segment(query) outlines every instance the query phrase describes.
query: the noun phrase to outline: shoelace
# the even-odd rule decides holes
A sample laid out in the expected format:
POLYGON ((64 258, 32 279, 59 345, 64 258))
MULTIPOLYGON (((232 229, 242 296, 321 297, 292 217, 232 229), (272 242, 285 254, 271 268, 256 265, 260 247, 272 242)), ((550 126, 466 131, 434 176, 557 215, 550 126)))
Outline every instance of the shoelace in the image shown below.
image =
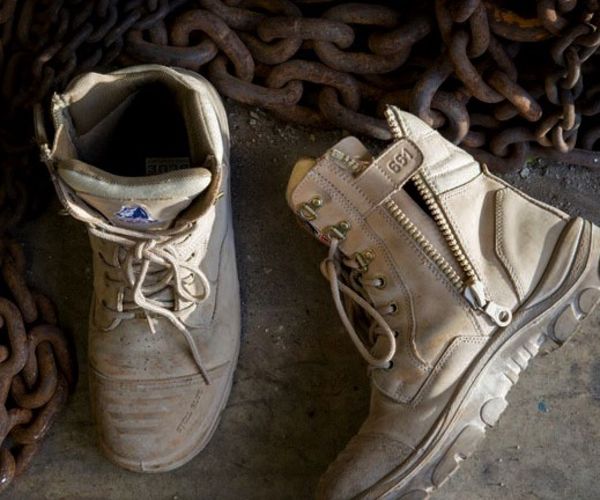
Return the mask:
POLYGON ((210 382, 199 351, 194 339, 186 326, 168 306, 166 302, 154 299, 151 296, 171 285, 176 300, 181 299, 195 304, 203 302, 210 295, 210 284, 204 273, 198 268, 187 263, 176 251, 174 239, 162 241, 152 235, 109 226, 98 228, 90 225, 90 233, 99 238, 116 244, 126 251, 123 268, 124 277, 127 284, 131 289, 134 304, 144 312, 152 333, 155 333, 155 327, 150 313, 166 318, 181 332, 188 344, 194 360, 207 384, 210 382), (148 286, 144 284, 149 274, 151 263, 166 270, 162 277, 148 286), (202 284, 203 291, 202 295, 193 295, 186 288, 184 283, 190 276, 202 284))
POLYGON ((389 368, 392 359, 396 352, 396 340, 394 332, 378 310, 353 289, 345 284, 339 279, 340 273, 337 260, 340 240, 332 237, 328 256, 322 263, 321 268, 322 272, 329 281, 332 296, 340 318, 357 350, 369 364, 377 368, 389 368), (380 327, 376 335, 385 335, 389 342, 389 348, 386 354, 379 358, 373 356, 356 331, 347 313, 343 303, 341 294, 345 295, 363 309, 375 320, 370 331, 371 337, 376 326, 380 327))

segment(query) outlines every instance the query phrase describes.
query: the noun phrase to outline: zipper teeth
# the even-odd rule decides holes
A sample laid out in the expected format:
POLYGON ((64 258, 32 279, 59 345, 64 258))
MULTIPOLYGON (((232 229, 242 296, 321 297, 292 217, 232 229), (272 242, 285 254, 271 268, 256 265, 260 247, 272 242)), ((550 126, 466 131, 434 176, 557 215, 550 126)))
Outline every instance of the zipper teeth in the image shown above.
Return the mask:
POLYGON ((456 288, 461 291, 464 287, 464 283, 462 279, 455 270, 448 262, 435 248, 417 227, 393 200, 390 199, 386 201, 386 207, 394 218, 408 233, 421 248, 426 255, 432 260, 447 277, 456 288))
POLYGON ((422 174, 413 175, 412 179, 419 193, 422 197, 455 258, 467 277, 467 281, 475 280, 479 279, 476 272, 471 263, 465 254, 458 241, 444 214, 440 208, 431 190, 425 181, 422 174))
POLYGON ((338 160, 344 164, 350 172, 354 175, 358 175, 365 167, 364 161, 363 163, 353 157, 337 149, 333 149, 330 153, 333 158, 338 160))
POLYGON ((396 140, 403 138, 405 134, 404 134, 391 106, 387 106, 384 113, 393 136, 396 140))

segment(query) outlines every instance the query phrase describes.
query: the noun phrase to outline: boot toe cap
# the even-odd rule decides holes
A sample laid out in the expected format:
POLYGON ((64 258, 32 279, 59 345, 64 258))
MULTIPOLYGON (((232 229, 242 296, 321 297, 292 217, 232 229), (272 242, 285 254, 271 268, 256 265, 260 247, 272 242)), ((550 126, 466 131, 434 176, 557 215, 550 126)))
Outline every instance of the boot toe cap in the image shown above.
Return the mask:
POLYGON ((317 490, 317 499, 322 500, 349 500, 363 493, 400 465, 413 451, 409 446, 381 434, 358 434, 347 445, 321 478, 317 490))
POLYGON ((161 380, 120 380, 105 376, 93 369, 90 378, 92 409, 95 418, 100 448, 109 459, 121 467, 138 472, 160 472, 176 468, 193 458, 207 443, 215 429, 229 392, 232 372, 228 363, 209 372, 210 382, 209 386, 200 374, 161 380))

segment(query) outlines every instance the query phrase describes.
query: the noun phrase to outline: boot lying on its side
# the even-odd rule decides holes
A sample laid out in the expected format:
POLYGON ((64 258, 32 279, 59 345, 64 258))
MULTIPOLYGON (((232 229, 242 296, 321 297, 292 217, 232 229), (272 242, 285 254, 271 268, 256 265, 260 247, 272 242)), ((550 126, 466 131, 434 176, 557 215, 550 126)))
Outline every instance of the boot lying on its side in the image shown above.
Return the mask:
POLYGON ((315 236, 329 246, 329 257, 321 264, 340 316, 357 348, 369 364, 372 392, 369 418, 321 479, 317 496, 322 499, 378 498, 425 499, 456 470, 461 460, 469 456, 507 406, 507 393, 542 346, 561 346, 576 330, 600 300, 600 231, 588 221, 576 218, 528 197, 495 176, 416 117, 392 107, 386 112, 395 140, 380 156, 373 158, 357 138, 347 137, 317 160, 303 159, 296 164, 288 188, 288 203, 315 236))

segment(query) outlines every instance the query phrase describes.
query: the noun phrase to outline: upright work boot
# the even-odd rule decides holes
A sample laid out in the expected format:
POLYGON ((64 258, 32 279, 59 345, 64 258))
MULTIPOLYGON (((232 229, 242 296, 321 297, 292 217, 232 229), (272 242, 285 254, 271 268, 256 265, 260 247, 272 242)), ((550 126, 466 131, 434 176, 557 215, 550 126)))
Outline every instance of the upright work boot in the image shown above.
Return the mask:
POLYGON ((317 496, 322 499, 379 498, 424 499, 447 479, 483 438, 487 428, 493 426, 507 405, 507 393, 543 345, 558 346, 567 341, 600 300, 600 231, 582 218, 572 218, 515 190, 414 116, 391 107, 386 112, 395 141, 376 158, 353 136, 341 141, 317 160, 299 160, 292 173, 287 194, 290 206, 316 237, 329 246, 329 255, 322 264, 340 317, 359 351, 369 363, 372 393, 369 417, 321 479, 317 496))
POLYGON ((207 81, 193 73, 152 65, 129 68, 106 75, 90 73, 75 79, 63 94, 53 96, 52 107, 55 135, 52 145, 42 144, 42 155, 47 163, 59 197, 70 214, 87 224, 93 253, 94 285, 89 331, 89 364, 92 410, 97 426, 100 447, 110 460, 130 470, 148 472, 168 471, 185 463, 202 450, 212 436, 229 395, 240 343, 240 303, 231 218, 229 183, 229 134, 225 111, 217 93, 207 81))

